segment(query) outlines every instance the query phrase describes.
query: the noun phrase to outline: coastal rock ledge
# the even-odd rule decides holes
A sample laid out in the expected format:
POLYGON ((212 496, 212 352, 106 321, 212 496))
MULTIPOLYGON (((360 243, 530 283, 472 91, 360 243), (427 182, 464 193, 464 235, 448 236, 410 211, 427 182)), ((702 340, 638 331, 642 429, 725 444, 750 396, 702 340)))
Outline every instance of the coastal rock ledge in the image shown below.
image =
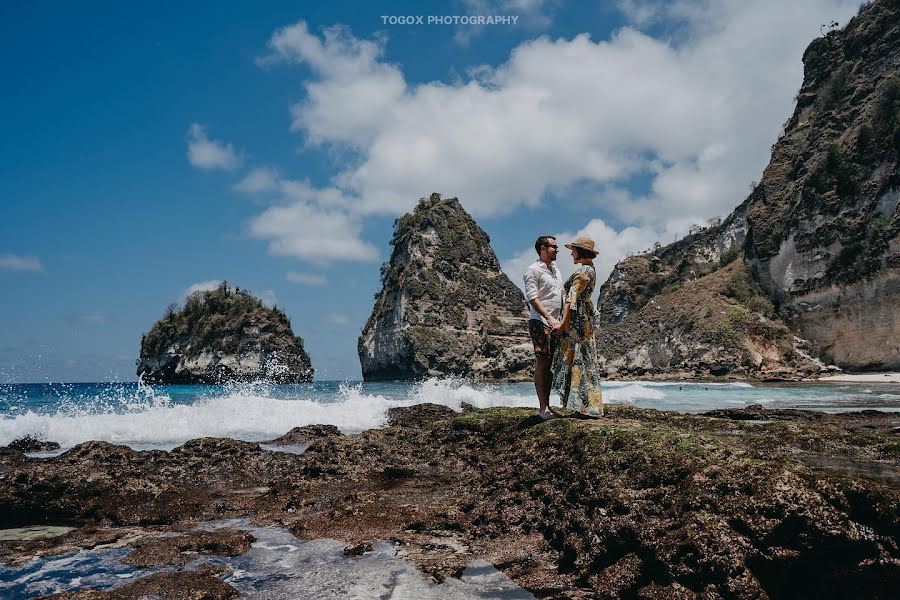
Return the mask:
POLYGON ((187 297, 183 309, 171 304, 165 314, 142 338, 136 374, 148 383, 177 384, 217 384, 246 381, 264 381, 276 383, 299 383, 312 381, 314 370, 301 338, 294 335, 288 317, 277 307, 270 308, 248 291, 223 283, 215 290, 196 292, 187 297))
POLYGON ((398 219, 395 224, 390 261, 382 267, 382 289, 376 297, 374 307, 358 341, 358 349, 364 380, 407 380, 433 376, 458 376, 483 380, 528 380, 533 360, 523 294, 502 271, 487 235, 463 208, 457 198, 444 199, 437 193, 428 198, 422 198, 414 211, 398 219))

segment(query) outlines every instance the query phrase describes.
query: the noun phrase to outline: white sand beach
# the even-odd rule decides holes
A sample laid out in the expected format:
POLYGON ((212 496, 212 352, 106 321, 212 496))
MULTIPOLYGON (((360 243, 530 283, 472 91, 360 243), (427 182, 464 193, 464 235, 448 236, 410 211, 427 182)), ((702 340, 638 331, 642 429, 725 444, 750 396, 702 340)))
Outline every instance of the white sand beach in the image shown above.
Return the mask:
POLYGON ((878 373, 863 373, 855 374, 843 373, 819 378, 819 381, 834 382, 878 383, 900 383, 900 373, 896 372, 880 372, 878 373))

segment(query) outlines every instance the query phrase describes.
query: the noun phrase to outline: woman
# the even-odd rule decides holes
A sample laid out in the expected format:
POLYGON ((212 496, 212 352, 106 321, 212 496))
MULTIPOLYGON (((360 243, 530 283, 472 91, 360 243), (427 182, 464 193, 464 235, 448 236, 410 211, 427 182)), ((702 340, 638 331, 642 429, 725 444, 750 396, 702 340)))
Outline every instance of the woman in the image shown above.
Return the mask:
POLYGON ((603 410, 599 371, 592 319, 596 311, 591 298, 596 282, 596 275, 592 260, 599 254, 594 249, 594 240, 581 235, 565 247, 570 249, 577 268, 564 285, 564 304, 562 320, 553 332, 561 337, 552 361, 553 386, 561 398, 562 406, 587 416, 602 416, 603 410))

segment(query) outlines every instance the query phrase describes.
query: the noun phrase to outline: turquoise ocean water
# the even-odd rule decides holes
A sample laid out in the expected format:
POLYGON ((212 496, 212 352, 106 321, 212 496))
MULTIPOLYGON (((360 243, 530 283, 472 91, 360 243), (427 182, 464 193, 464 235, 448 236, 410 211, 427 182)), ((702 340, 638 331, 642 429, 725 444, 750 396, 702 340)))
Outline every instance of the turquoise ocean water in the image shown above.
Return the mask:
MULTIPOLYGON (((533 387, 530 383, 483 385, 450 379, 431 379, 418 383, 371 383, 324 381, 306 385, 172 386, 148 386, 136 383, 0 384, 0 446, 28 434, 60 443, 64 449, 88 440, 103 440, 139 448, 171 448, 195 437, 212 436, 258 441, 280 436, 292 427, 318 423, 334 424, 346 433, 384 426, 388 408, 432 401, 458 410, 464 401, 477 407, 502 406, 537 406, 533 387)), ((870 409, 900 410, 900 384, 870 383, 823 383, 779 384, 648 382, 605 382, 603 399, 608 403, 624 403, 642 407, 688 412, 760 404, 770 407, 792 407, 831 411, 870 409)))

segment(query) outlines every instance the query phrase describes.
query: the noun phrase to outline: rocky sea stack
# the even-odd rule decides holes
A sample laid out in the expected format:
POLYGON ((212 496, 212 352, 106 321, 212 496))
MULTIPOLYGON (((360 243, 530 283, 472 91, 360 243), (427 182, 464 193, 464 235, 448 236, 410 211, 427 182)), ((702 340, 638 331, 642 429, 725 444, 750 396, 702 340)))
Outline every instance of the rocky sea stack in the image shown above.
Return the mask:
POLYGON ((444 199, 433 193, 430 198, 422 199, 414 211, 396 220, 392 242, 393 249, 389 262, 382 267, 382 289, 376 297, 373 310, 359 338, 358 348, 364 380, 404 380, 451 375, 487 380, 523 380, 528 378, 533 360, 527 329, 523 294, 502 271, 487 236, 455 198, 444 199))
POLYGON ((248 291, 222 283, 217 289, 191 294, 181 309, 174 305, 170 306, 165 315, 142 338, 137 374, 148 382, 168 384, 217 384, 238 381, 266 381, 278 383, 298 383, 312 381, 313 369, 301 338, 294 335, 288 317, 278 308, 270 308, 248 291))
POLYGON ((788 379, 816 375, 826 363, 850 370, 900 369, 900 169, 900 6, 895 2, 875 2, 864 6, 843 30, 830 32, 811 43, 804 54, 804 78, 795 109, 773 149, 770 163, 746 200, 723 221, 713 220, 684 239, 619 263, 601 290, 600 305, 606 326, 599 328, 601 351, 612 376, 685 376, 734 375, 739 377, 788 379))

